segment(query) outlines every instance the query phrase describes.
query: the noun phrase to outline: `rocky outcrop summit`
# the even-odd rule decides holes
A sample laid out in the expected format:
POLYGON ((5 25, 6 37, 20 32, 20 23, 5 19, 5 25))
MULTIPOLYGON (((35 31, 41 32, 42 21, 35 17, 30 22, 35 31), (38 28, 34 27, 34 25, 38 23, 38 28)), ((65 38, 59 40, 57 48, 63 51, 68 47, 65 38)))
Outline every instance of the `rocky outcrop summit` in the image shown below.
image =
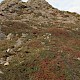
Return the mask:
POLYGON ((31 30, 34 27, 42 28, 49 27, 54 27, 52 26, 59 27, 70 27, 68 28, 74 27, 80 25, 79 21, 80 17, 78 14, 72 13, 72 14, 68 12, 60 11, 58 9, 54 8, 50 5, 44 0, 30 0, 27 2, 26 3, 21 1, 22 0, 4 0, 0 5, 0 23, 3 27, 2 28, 3 32, 6 32, 8 34, 13 32, 15 33, 22 32, 20 33, 27 31, 29 27, 31 30), (13 27, 14 25, 14 29, 13 27), (70 25, 72 26, 69 26, 70 25), (25 27, 22 27, 23 26, 25 27))
POLYGON ((0 80, 80 80, 80 15, 75 13, 71 13, 67 11, 61 11, 53 7, 44 0, 28 0, 28 2, 23 2, 20 0, 5 0, 1 3, 0 4, 0 38, 0 80))

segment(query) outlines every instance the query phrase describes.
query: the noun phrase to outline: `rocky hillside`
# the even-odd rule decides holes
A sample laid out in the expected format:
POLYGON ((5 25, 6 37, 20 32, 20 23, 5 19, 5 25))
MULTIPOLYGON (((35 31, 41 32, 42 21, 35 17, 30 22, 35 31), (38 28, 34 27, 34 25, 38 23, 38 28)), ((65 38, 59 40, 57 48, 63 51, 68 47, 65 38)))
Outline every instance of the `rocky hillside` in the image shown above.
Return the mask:
POLYGON ((26 3, 21 1, 22 0, 4 0, 0 5, 0 80, 80 80, 80 15, 75 13, 65 12, 67 11, 61 11, 55 8, 54 8, 44 0, 30 0, 27 2, 26 3))

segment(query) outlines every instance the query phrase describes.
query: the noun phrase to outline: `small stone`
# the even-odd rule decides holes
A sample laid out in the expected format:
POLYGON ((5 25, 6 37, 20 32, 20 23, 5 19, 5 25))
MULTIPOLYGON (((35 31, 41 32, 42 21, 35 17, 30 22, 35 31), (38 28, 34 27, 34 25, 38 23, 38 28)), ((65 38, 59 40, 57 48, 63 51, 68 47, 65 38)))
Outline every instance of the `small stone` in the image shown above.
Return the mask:
POLYGON ((11 57, 7 57, 6 62, 7 60, 7 62, 12 60, 13 56, 9 56, 11 57))
POLYGON ((40 43, 44 45, 45 43, 46 42, 42 42, 40 43))
POLYGON ((37 27, 33 26, 31 27, 34 29, 39 29, 37 27))
POLYGON ((5 74, 1 71, 0 69, 0 74, 5 74))
POLYGON ((9 52, 10 50, 11 49, 7 49, 6 52, 9 52))
POLYGON ((4 58, 1 58, 0 60, 0 64, 4 64, 5 62, 4 58))
POLYGON ((44 38, 46 35, 43 35, 44 38))
POLYGON ((47 36, 46 39, 49 39, 49 36, 47 36))
POLYGON ((11 39, 15 36, 11 33, 10 32, 7 36, 7 40, 13 40, 11 39))
POLYGON ((59 53, 63 53, 63 50, 58 50, 59 53))
POLYGON ((9 64, 9 62, 7 62, 3 64, 5 65, 3 66, 8 66, 9 64))
POLYGON ((17 52, 21 51, 23 48, 24 47, 22 47, 18 49, 17 52))
POLYGON ((8 53, 12 53, 13 54, 14 53, 13 49, 8 48, 6 51, 8 53))
POLYGON ((20 36, 18 35, 20 34, 16 34, 16 37, 20 36))
POLYGON ((79 57, 76 59, 80 61, 80 57, 79 57))
POLYGON ((26 38, 28 34, 24 33, 23 32, 21 37, 23 38, 26 38))
POLYGON ((80 30, 78 29, 80 28, 74 28, 71 30, 76 31, 80 30))

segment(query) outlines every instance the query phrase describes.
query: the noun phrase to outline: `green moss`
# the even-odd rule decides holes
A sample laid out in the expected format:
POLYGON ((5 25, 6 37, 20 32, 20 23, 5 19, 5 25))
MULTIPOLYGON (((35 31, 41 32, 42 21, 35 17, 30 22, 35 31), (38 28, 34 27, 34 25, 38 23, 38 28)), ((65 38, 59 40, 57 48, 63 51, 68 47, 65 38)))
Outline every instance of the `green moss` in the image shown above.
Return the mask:
POLYGON ((43 50, 45 51, 42 51, 38 54, 40 54, 40 58, 43 59, 48 58, 49 59, 53 59, 57 56, 56 55, 54 52, 47 50, 43 50))

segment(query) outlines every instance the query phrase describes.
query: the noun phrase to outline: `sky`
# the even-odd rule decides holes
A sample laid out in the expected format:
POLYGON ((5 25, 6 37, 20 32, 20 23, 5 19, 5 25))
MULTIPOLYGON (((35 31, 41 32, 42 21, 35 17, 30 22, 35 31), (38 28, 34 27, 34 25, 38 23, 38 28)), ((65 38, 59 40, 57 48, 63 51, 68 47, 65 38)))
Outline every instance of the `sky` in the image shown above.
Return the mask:
MULTIPOLYGON (((73 12, 76 12, 80 14, 80 0, 45 0, 48 2, 54 7, 60 9, 61 10, 73 12)), ((21 0, 25 2, 29 0, 21 0)), ((4 0, 0 0, 0 2, 2 1, 4 0)))
POLYGON ((80 0, 45 0, 47 1, 53 6, 61 10, 69 11, 74 12, 76 12, 80 14, 80 0))

